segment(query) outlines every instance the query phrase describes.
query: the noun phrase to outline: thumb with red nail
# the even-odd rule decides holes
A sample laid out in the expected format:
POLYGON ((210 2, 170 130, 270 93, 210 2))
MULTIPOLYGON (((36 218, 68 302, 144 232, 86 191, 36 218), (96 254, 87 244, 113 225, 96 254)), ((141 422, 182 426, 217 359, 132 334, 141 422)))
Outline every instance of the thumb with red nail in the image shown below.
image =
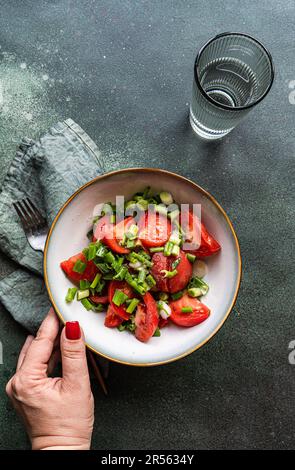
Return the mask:
POLYGON ((7 384, 6 390, 16 410, 22 417, 32 444, 32 449, 60 450, 86 450, 90 448, 94 417, 94 403, 90 385, 83 331, 78 322, 67 322, 59 337, 59 322, 53 310, 51 309, 41 325, 35 339, 32 335, 28 337, 20 353, 15 374, 7 384), (50 377, 49 374, 55 365, 56 359, 60 355, 62 363, 62 377, 50 377))

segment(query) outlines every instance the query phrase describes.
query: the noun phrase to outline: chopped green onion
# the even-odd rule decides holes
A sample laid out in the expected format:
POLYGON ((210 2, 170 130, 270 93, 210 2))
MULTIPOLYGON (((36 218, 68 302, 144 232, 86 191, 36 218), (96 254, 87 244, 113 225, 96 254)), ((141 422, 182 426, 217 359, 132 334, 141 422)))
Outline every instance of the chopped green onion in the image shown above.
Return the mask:
POLYGON ((160 300, 164 301, 168 300, 169 296, 166 292, 160 292, 158 296, 160 300))
POLYGON ((178 272, 175 268, 173 271, 163 270, 159 271, 162 273, 163 273, 165 278, 170 278, 168 279, 172 278, 178 274, 178 272))
POLYGON ((144 289, 144 287, 139 285, 138 283, 132 276, 128 271, 125 276, 125 281, 137 292, 141 295, 143 295, 146 293, 146 289, 144 289))
POLYGON ((110 252, 110 251, 106 253, 104 257, 104 261, 109 264, 111 264, 115 262, 116 261, 115 257, 112 252, 110 252))
POLYGON ((107 273, 103 275, 103 279, 107 281, 113 280, 114 275, 112 275, 114 274, 110 272, 108 273, 107 273))
POLYGON ((127 232, 126 233, 126 237, 131 240, 136 238, 139 230, 138 226, 135 224, 131 224, 127 232))
POLYGON ((96 256, 100 258, 103 258, 107 252, 108 251, 106 247, 104 245, 100 245, 96 253, 96 256))
POLYGON ((84 255, 87 260, 88 258, 88 251, 89 251, 88 247, 87 247, 83 249, 82 252, 84 255))
POLYGON ((171 266, 173 270, 176 269, 179 264, 181 260, 181 258, 178 258, 172 262, 171 266))
POLYGON ((172 221, 173 221, 177 218, 178 218, 180 213, 179 209, 176 209, 172 211, 168 214, 169 219, 172 221))
POLYGON ((105 280, 102 279, 98 284, 95 289, 95 293, 101 293, 103 289, 105 286, 105 280))
POLYGON ((125 293, 118 289, 117 288, 113 296, 112 301, 116 306, 120 306, 121 305, 125 302, 128 297, 125 293))
POLYGON ((90 293, 89 289, 84 289, 86 290, 78 290, 77 295, 77 300, 81 300, 85 298, 89 297, 90 293))
POLYGON ((139 283, 143 283, 144 279, 145 281, 146 275, 146 271, 144 269, 140 269, 139 272, 138 277, 138 281, 139 283))
POLYGON ((180 247, 176 245, 174 245, 172 249, 171 254, 173 256, 179 256, 180 252, 180 247))
POLYGON ((94 244, 89 244, 88 248, 87 259, 88 261, 93 260, 96 256, 97 248, 96 244, 92 243, 94 244))
POLYGON ((173 204, 173 198, 171 194, 172 193, 166 192, 161 192, 159 195, 162 202, 163 203, 167 206, 173 204))
POLYGON ((129 323, 126 323, 126 329, 130 331, 130 332, 134 332, 136 327, 135 323, 131 322, 127 322, 129 323))
POLYGON ((79 285, 80 290, 84 290, 89 288, 90 286, 90 282, 87 280, 80 280, 79 285))
POLYGON ((79 258, 75 263, 74 268, 73 266, 73 271, 78 273, 83 274, 86 268, 86 263, 82 262, 79 258))
POLYGON ((122 280, 120 281, 124 280, 125 276, 128 271, 127 267, 126 266, 122 266, 115 276, 112 278, 115 280, 122 280))
POLYGON ((82 297, 81 302, 87 311, 92 310, 93 308, 93 304, 90 302, 89 301, 87 298, 83 298, 82 297))
POLYGON ((149 260, 146 253, 145 254, 133 252, 132 255, 132 257, 136 259, 143 263, 147 266, 150 267, 152 266, 152 262, 150 261, 149 260))
POLYGON ((193 308, 191 307, 182 307, 181 310, 182 313, 191 313, 193 312, 193 308))
POLYGON ((164 249, 164 253, 163 251, 164 256, 170 256, 172 252, 173 246, 175 245, 169 241, 165 244, 164 249))
POLYGON ((126 243, 126 247, 129 249, 135 248, 136 244, 136 241, 134 240, 128 239, 126 243))
POLYGON ((179 299, 183 296, 184 292, 182 291, 177 292, 172 294, 171 295, 172 300, 177 300, 179 299))
POLYGON ((99 312, 101 312, 105 310, 105 305, 101 304, 98 304, 94 306, 93 304, 93 310, 99 312))
POLYGON ((138 200, 137 205, 137 206, 140 210, 145 211, 148 209, 149 203, 147 200, 142 199, 138 200))
POLYGON ((189 288, 187 292, 190 297, 199 297, 203 295, 201 289, 196 287, 192 287, 194 288, 189 288))
POLYGON ((74 287, 73 288, 69 288, 67 292, 67 294, 65 298, 66 302, 68 303, 73 301, 75 297, 76 293, 78 289, 74 287))
POLYGON ((119 272, 121 269, 122 265, 124 261, 124 258, 122 257, 118 257, 118 255, 116 259, 114 259, 114 260, 111 264, 112 268, 117 272, 119 272))
POLYGON ((171 314, 171 309, 169 305, 165 301, 159 300, 157 303, 157 307, 160 315, 161 317, 167 319, 171 314))
POLYGON ((160 328, 159 330, 158 326, 153 335, 155 337, 160 337, 161 335, 160 328))
POLYGON ((126 310, 127 313, 133 313, 133 312, 136 308, 140 301, 139 299, 133 298, 128 306, 126 310))
POLYGON ((179 233, 174 231, 175 232, 172 232, 170 236, 169 241, 175 245, 179 246, 180 245, 182 240, 181 239, 179 236, 179 233))
POLYGON ((99 273, 98 272, 90 285, 91 290, 92 289, 95 289, 97 286, 101 277, 101 274, 99 273))
POLYGON ((164 247, 152 247, 148 250, 152 253, 156 253, 165 251, 164 250, 164 247))
POLYGON ((115 224, 116 220, 116 218, 114 214, 111 214, 110 219, 110 223, 115 224))
POLYGON ((109 273, 110 271, 110 270, 109 266, 105 263, 95 263, 96 265, 103 274, 109 273))
POLYGON ((165 206, 161 205, 155 205, 154 208, 155 212, 156 212, 162 215, 167 216, 167 208, 165 206))
POLYGON ((156 285, 156 281, 152 275, 150 273, 146 278, 145 280, 149 287, 152 287, 156 285))
POLYGON ((188 253, 187 252, 186 256, 188 260, 192 263, 194 263, 194 262, 196 258, 196 256, 192 254, 188 253))
POLYGON ((195 276, 193 277, 192 277, 188 286, 189 290, 191 288, 199 288, 201 291, 203 296, 204 295, 208 293, 209 287, 203 280, 195 276))
POLYGON ((117 328, 120 332, 124 331, 126 327, 126 325, 124 324, 120 324, 117 328))

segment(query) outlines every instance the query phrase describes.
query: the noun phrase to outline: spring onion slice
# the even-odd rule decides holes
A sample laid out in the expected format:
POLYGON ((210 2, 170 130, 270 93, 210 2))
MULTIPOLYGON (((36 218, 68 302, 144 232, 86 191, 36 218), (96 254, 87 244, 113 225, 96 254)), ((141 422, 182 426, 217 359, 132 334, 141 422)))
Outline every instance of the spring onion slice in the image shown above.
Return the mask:
POLYGON ((140 301, 138 300, 140 299, 133 298, 129 304, 126 310, 127 313, 133 313, 133 312, 136 308, 140 301))
POLYGON ((164 250, 164 247, 152 247, 148 250, 152 253, 156 253, 165 251, 164 250))
POLYGON ((191 307, 182 307, 181 310, 182 313, 191 313, 193 312, 193 308, 191 307))
POLYGON ((67 294, 65 298, 66 302, 68 303, 73 301, 75 297, 76 293, 78 289, 75 287, 71 288, 69 288, 67 292, 67 294))
POLYGON ((85 309, 88 311, 93 309, 93 305, 87 298, 83 298, 82 300, 81 298, 81 302, 85 309))
POLYGON ((128 297, 125 293, 118 289, 117 288, 113 296, 112 301, 116 306, 119 306, 123 304, 128 298, 128 297))
POLYGON ((163 270, 159 271, 162 273, 163 273, 165 278, 170 278, 168 279, 172 278, 178 274, 178 272, 175 268, 173 271, 163 270))
POLYGON ((191 288, 199 288, 201 291, 203 295, 207 294, 209 287, 203 280, 195 276, 193 277, 192 277, 188 286, 189 290, 191 288))
POLYGON ((77 295, 77 300, 81 300, 85 298, 89 297, 90 293, 89 289, 84 289, 86 290, 78 290, 77 295))
POLYGON ((82 262, 79 258, 75 263, 74 268, 73 266, 73 271, 79 273, 79 274, 83 274, 86 268, 86 263, 82 262))
POLYGON ((192 254, 188 253, 187 252, 186 256, 188 260, 192 263, 194 263, 194 262, 196 258, 196 256, 192 254))

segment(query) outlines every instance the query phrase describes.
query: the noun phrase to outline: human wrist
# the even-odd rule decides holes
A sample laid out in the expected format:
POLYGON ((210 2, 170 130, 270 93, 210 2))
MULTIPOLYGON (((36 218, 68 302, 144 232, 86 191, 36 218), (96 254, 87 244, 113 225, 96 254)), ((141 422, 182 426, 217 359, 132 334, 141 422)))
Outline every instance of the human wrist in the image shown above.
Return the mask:
POLYGON ((91 445, 91 441, 90 439, 65 436, 39 436, 41 437, 36 437, 32 439, 31 444, 32 442, 32 450, 89 450, 91 445))

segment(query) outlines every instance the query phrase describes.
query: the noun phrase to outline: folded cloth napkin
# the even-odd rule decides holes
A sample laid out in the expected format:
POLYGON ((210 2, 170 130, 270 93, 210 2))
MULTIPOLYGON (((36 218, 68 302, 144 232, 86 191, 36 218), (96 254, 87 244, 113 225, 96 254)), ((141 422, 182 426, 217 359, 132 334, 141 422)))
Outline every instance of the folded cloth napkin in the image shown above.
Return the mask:
POLYGON ((46 217, 50 226, 59 209, 75 190, 88 181, 104 172, 104 167, 102 157, 96 145, 83 129, 71 119, 55 124, 49 131, 36 142, 28 139, 23 139, 4 181, 0 195, 0 249, 18 264, 19 268, 11 274, 0 281, 0 300, 15 319, 31 332, 35 332, 49 309, 50 304, 42 278, 43 272, 42 262, 43 254, 32 249, 28 243, 12 203, 25 197, 30 197, 35 204, 46 217))

